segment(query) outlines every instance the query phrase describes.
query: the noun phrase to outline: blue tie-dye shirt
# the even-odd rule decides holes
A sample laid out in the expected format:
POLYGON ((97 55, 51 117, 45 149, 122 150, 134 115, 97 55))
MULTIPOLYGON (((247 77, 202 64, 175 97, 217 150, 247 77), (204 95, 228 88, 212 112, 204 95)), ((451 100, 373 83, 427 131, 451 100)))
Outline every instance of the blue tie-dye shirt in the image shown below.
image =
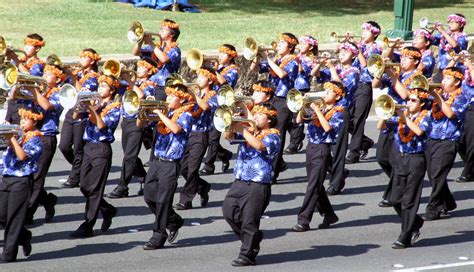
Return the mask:
MULTIPOLYGON (((429 133, 430 133, 432 123, 431 120, 430 112, 426 112, 426 114, 423 118, 418 125, 420 129, 424 132, 421 136, 415 134, 412 140, 406 143, 402 142, 399 129, 399 116, 395 116, 391 118, 386 121, 387 126, 395 132, 394 137, 397 149, 400 153, 404 153, 417 154, 423 153, 426 149, 426 145, 429 133)), ((409 127, 405 124, 405 135, 408 135, 411 131, 409 127)), ((411 118, 412 122, 422 113, 418 113, 411 118)))
MULTIPOLYGON (((178 73, 181 63, 181 52, 180 48, 176 46, 171 48, 166 54, 170 60, 168 62, 159 67, 157 73, 151 76, 149 79, 157 83, 157 85, 161 87, 165 86, 165 82, 168 77, 173 73, 178 73)), ((152 56, 153 59, 159 63, 162 64, 156 56, 154 55, 152 47, 150 45, 146 45, 141 48, 142 57, 148 56, 152 56)), ((164 52, 164 44, 160 49, 164 52)))
POLYGON ((462 88, 463 94, 466 98, 468 104, 469 103, 470 106, 474 105, 474 81, 471 77, 471 74, 469 70, 467 69, 466 68, 464 79, 462 83, 462 88))
MULTIPOLYGON (((237 157, 234 168, 234 172, 235 178, 245 181, 250 181, 259 183, 270 184, 272 183, 273 171, 273 162, 279 152, 281 145, 279 134, 274 132, 266 134, 261 141, 265 145, 265 150, 260 151, 252 147, 246 143, 240 143, 237 157)), ((243 139, 243 134, 235 134, 235 139, 243 139)))
MULTIPOLYGON (((178 119, 177 123, 181 128, 180 133, 176 134, 171 132, 167 134, 162 134, 157 131, 156 136, 156 140, 155 147, 154 151, 155 157, 164 159, 177 161, 182 159, 188 142, 188 138, 192 128, 193 120, 191 113, 187 112, 182 112, 178 119)), ((174 112, 168 112, 167 116, 171 118, 174 112)))
MULTIPOLYGON (((285 97, 290 89, 294 87, 294 82, 298 73, 298 64, 296 60, 292 60, 287 63, 283 69, 287 74, 284 78, 280 78, 277 76, 275 76, 270 73, 269 77, 269 81, 271 81, 275 87, 275 96, 281 97, 285 97)), ((259 73, 263 73, 270 72, 270 67, 267 61, 262 61, 259 65, 259 73)), ((276 61, 276 65, 280 65, 284 58, 276 61)), ((293 56, 291 55, 287 55, 286 58, 293 56)))
MULTIPOLYGON (((113 143, 115 139, 114 137, 114 133, 117 127, 120 120, 120 103, 118 105, 110 109, 107 113, 102 119, 106 127, 103 129, 99 129, 96 124, 92 123, 88 117, 87 119, 86 126, 84 131, 83 140, 89 142, 95 143, 104 142, 113 143)), ((100 117, 102 111, 110 104, 115 102, 109 102, 109 103, 101 107, 97 111, 100 117)))
MULTIPOLYGON (((366 60, 367 60, 374 54, 382 54, 382 50, 383 51, 381 46, 374 42, 374 43, 368 45, 364 43, 360 44, 360 49, 366 60)), ((371 83, 373 79, 373 78, 369 73, 367 67, 362 67, 358 57, 356 57, 352 65, 360 70, 361 74, 360 79, 361 82, 367 83, 371 83)))
MULTIPOLYGON (((458 53, 463 50, 467 50, 468 42, 466 33, 461 32, 454 33, 450 33, 450 35, 453 39, 457 41, 458 46, 453 48, 444 37, 440 32, 434 36, 433 46, 434 45, 439 47, 438 54, 438 66, 440 70, 445 69, 449 63, 451 59, 449 55, 449 50, 454 50, 455 53, 458 53)), ((454 65, 457 67, 463 64, 457 63, 454 65)))
POLYGON ((59 127, 60 117, 62 113, 63 109, 59 101, 59 88, 58 91, 54 91, 48 98, 48 101, 53 105, 53 109, 47 111, 40 107, 38 107, 40 111, 44 114, 43 124, 41 128, 41 132, 46 136, 53 136, 59 134, 59 127))
MULTIPOLYGON (((305 120, 308 124, 307 133, 308 141, 313 144, 335 144, 339 131, 342 126, 343 122, 343 111, 336 111, 328 122, 332 129, 326 133, 322 126, 316 126, 313 120, 305 120)), ((326 115, 326 112, 322 113, 326 115)), ((316 116, 313 118, 317 118, 316 116)))
MULTIPOLYGON (((458 141, 461 137, 463 131, 464 119, 465 115, 468 105, 467 100, 465 96, 461 94, 457 96, 453 103, 451 104, 451 108, 455 115, 452 119, 447 118, 444 114, 442 118, 437 119, 432 116, 432 129, 429 138, 434 139, 441 140, 445 140, 458 141)), ((442 96, 446 102, 450 96, 445 93, 444 92, 442 96)), ((440 105, 437 106, 438 111, 441 111, 440 105)))
MULTIPOLYGON (((213 126, 213 117, 214 113, 218 106, 217 95, 214 95, 208 99, 207 102, 209 109, 205 111, 202 111, 200 115, 194 119, 194 121, 192 127, 192 132, 208 132, 212 130, 213 126)), ((196 103, 194 107, 193 112, 198 110, 199 107, 197 103, 196 103)), ((200 95, 201 99, 204 95, 200 95)))
MULTIPOLYGON (((344 89, 345 96, 340 99, 337 104, 338 105, 346 107, 350 107, 352 103, 352 99, 354 94, 358 87, 358 83, 360 80, 360 71, 355 67, 351 67, 343 71, 341 66, 337 64, 336 69, 339 77, 341 78, 344 89)), ((331 80, 331 73, 329 67, 320 71, 320 76, 317 78, 319 83, 323 83, 331 80)))
MULTIPOLYGON (((89 91, 96 92, 98 89, 99 84, 98 82, 99 74, 93 71, 88 71, 86 72, 82 70, 79 70, 76 74, 76 79, 79 83, 80 84, 82 89, 88 89, 85 91, 89 91)), ((80 91, 82 90, 77 90, 80 91)))
POLYGON ((20 177, 28 176, 38 171, 38 165, 37 163, 42 153, 42 149, 43 145, 40 136, 34 136, 29 138, 26 142, 22 144, 22 147, 27 156, 26 160, 19 161, 13 148, 9 147, 4 151, 3 156, 3 175, 15 176, 20 177))
POLYGON ((297 76, 295 80, 294 87, 298 90, 306 90, 310 89, 311 85, 311 71, 313 67, 313 63, 312 59, 303 55, 298 55, 298 59, 300 60, 301 70, 301 72, 298 66, 298 72, 297 76))
MULTIPOLYGON (((226 82, 226 84, 230 85, 233 89, 236 85, 238 80, 238 70, 235 66, 230 68, 229 68, 223 76, 225 78, 226 82)), ((227 66, 219 65, 217 72, 222 73, 227 66)))

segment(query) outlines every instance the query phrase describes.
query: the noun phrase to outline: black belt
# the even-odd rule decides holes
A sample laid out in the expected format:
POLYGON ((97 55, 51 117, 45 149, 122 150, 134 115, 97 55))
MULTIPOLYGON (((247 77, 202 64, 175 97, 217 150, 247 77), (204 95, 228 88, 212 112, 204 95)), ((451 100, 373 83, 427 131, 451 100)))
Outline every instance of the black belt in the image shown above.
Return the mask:
POLYGON ((169 159, 161 157, 157 157, 155 158, 159 161, 168 162, 177 162, 178 160, 173 159, 169 159))
POLYGON ((424 153, 399 153, 401 157, 407 157, 411 156, 412 157, 424 157, 424 153))

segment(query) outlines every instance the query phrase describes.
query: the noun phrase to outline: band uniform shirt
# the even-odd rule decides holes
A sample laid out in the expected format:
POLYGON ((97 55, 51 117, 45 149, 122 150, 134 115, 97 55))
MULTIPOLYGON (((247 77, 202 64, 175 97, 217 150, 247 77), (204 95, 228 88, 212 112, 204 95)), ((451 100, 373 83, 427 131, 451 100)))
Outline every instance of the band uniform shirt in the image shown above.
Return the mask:
POLYGON ((56 87, 52 94, 46 99, 54 106, 51 110, 45 110, 38 106, 39 111, 44 114, 43 124, 40 130, 44 136, 54 136, 59 133, 59 129, 60 117, 63 111, 63 108, 59 100, 59 87, 56 87))
MULTIPOLYGON (((287 74, 284 78, 279 78, 278 76, 274 76, 271 72, 269 76, 269 81, 272 82, 275 87, 275 96, 280 97, 286 98, 288 91, 294 86, 294 82, 298 73, 298 63, 294 60, 292 60, 287 63, 283 69, 287 74)), ((270 72, 270 67, 267 61, 263 61, 259 63, 259 73, 263 73, 270 72)), ((292 56, 293 55, 288 55, 281 59, 277 60, 275 64, 279 66, 285 58, 292 56)))
POLYGON ((462 83, 462 92, 465 97, 466 97, 467 102, 470 106, 474 105, 474 81, 471 77, 471 74, 469 70, 467 69, 466 68, 464 79, 462 83))
MULTIPOLYGON (((194 121, 192 125, 192 132, 208 132, 212 130, 213 126, 213 117, 214 113, 218 106, 217 94, 215 94, 207 100, 207 103, 209 107, 209 109, 205 111, 202 111, 200 115, 195 118, 194 117, 194 121)), ((194 112, 200 108, 196 102, 193 109, 194 112)), ((204 93, 201 94, 199 93, 195 95, 199 95, 202 98, 204 95, 204 93)), ((213 92, 215 91, 210 91, 213 92)))
MULTIPOLYGON (((308 123, 307 132, 308 141, 313 144, 335 144, 339 131, 342 126, 343 122, 343 112, 336 111, 332 117, 328 121, 332 129, 326 133, 322 126, 318 126, 314 124, 314 120, 304 120, 308 123)), ((325 115, 327 111, 323 111, 323 115, 325 115)), ((315 115, 314 118, 318 118, 315 115)))
MULTIPOLYGON (((152 55, 152 59, 158 62, 159 64, 158 70, 155 74, 150 77, 150 80, 156 82, 158 86, 162 87, 165 86, 165 82, 168 77, 173 73, 178 73, 181 63, 181 51, 179 47, 172 47, 166 54, 170 60, 166 63, 161 63, 154 54, 151 45, 145 45, 141 50, 143 54, 147 52, 152 55)), ((163 51, 165 49, 164 45, 159 48, 163 51)))
MULTIPOLYGON (((41 137, 36 135, 31 137, 24 143, 20 143, 23 149, 27 156, 26 160, 19 161, 13 148, 9 146, 3 154, 3 175, 6 175, 20 177, 28 176, 38 171, 38 161, 42 153, 42 145, 41 137)), ((22 136, 25 137, 26 133, 22 136)))
POLYGON ((82 70, 79 70, 76 75, 76 79, 81 85, 82 89, 77 91, 83 91, 83 89, 86 89, 86 91, 97 92, 99 84, 98 82, 99 74, 93 71, 88 71, 86 72, 82 70))
MULTIPOLYGON (((177 121, 177 124, 180 125, 181 129, 180 133, 175 134, 171 132, 167 134, 162 134, 157 131, 156 136, 156 140, 155 147, 154 151, 155 157, 170 160, 176 161, 181 160, 184 154, 188 142, 188 138, 192 128, 193 120, 191 113, 187 112, 182 112, 177 121)), ((174 112, 168 112, 167 117, 171 118, 174 112)))
MULTIPOLYGON (((225 74, 222 75, 226 81, 227 82, 226 84, 230 85, 234 89, 237 83, 239 74, 238 75, 239 70, 233 67, 227 70, 225 74)), ((222 73, 226 67, 227 68, 229 65, 225 66, 223 65, 219 65, 217 71, 218 72, 222 74, 222 73)))
MULTIPOLYGON (((368 45, 366 43, 362 42, 359 49, 360 49, 362 53, 366 60, 368 60, 373 54, 377 54, 381 55, 383 51, 381 46, 374 42, 372 44, 368 45)), ((362 67, 362 66, 358 58, 359 57, 356 57, 352 65, 357 68, 358 68, 361 73, 360 78, 360 82, 368 83, 369 84, 372 82, 373 78, 368 71, 367 67, 362 67)))
MULTIPOLYGON (((453 48, 444 37, 440 32, 434 35, 433 45, 438 46, 439 50, 438 51, 438 66, 440 70, 445 69, 449 63, 451 59, 449 55, 449 51, 454 50, 455 53, 458 53, 463 50, 467 50, 468 42, 466 33, 460 32, 449 33, 449 29, 448 31, 449 35, 457 42, 458 46, 453 48)), ((456 63, 455 67, 456 66, 460 66, 462 64, 456 63)))
MULTIPOLYGON (((234 168, 234 174, 235 178, 243 181, 267 184, 271 184, 273 175, 273 162, 279 152, 281 145, 280 137, 278 133, 268 133, 261 140, 265 147, 266 150, 260 151, 250 146, 247 142, 241 143, 239 145, 237 157, 234 168)), ((243 135, 235 132, 234 136, 236 140, 240 140, 244 139, 243 135)), ((259 132, 263 133, 264 131, 259 132)))
MULTIPOLYGON (((112 143, 115 141, 114 134, 120 120, 120 108, 121 107, 117 106, 110 109, 107 113, 102 119, 107 128, 99 129, 96 124, 92 123, 88 117, 87 119, 86 126, 84 131, 83 140, 87 142, 97 143, 101 142, 105 142, 112 143)), ((97 111, 100 117, 102 110, 113 102, 109 102, 101 107, 97 111)))
MULTIPOLYGON (((427 113, 423 118, 418 125, 420 129, 424 132, 421 136, 414 134, 413 139, 405 143, 402 140, 400 134, 401 133, 399 125, 400 116, 394 116, 386 121, 387 126, 392 130, 395 131, 394 136, 396 146, 397 150, 401 153, 418 154, 422 154, 426 150, 426 146, 429 132, 430 132, 432 123, 430 113, 427 113)), ((410 128, 404 123, 405 136, 411 132, 410 128)), ((422 113, 420 112, 410 118, 408 116, 405 118, 409 118, 413 121, 422 113)))
MULTIPOLYGON (((144 94, 144 99, 149 96, 153 96, 154 97, 156 93, 156 83, 150 80, 140 81, 136 80, 135 85, 136 86, 142 90, 144 94)), ((122 117, 128 119, 137 119, 138 117, 138 112, 133 114, 130 114, 125 111, 124 106, 124 100, 125 96, 122 97, 122 102, 121 113, 122 117)), ((127 92, 130 91, 134 91, 132 90, 127 90, 127 92)))
MULTIPOLYGON (((464 117, 468 106, 468 102, 466 96, 460 93, 455 99, 451 105, 451 109, 455 114, 454 118, 450 119, 443 114, 443 118, 437 119, 432 116, 432 129, 429 135, 429 138, 439 140, 445 140, 458 141, 461 137, 463 130, 464 117)), ((450 97, 446 93, 442 93, 442 97, 445 101, 450 97)), ((442 111, 440 105, 437 106, 438 111, 442 111)))
MULTIPOLYGON (((351 67, 343 71, 341 65, 337 65, 336 68, 338 75, 341 79, 344 87, 345 96, 340 99, 336 104, 337 105, 345 107, 350 107, 352 103, 352 99, 354 94, 358 87, 358 83, 360 80, 360 73, 359 69, 355 67, 351 67)), ((320 71, 320 76, 317 78, 319 83, 323 83, 331 80, 331 73, 328 67, 320 71)))
POLYGON ((430 78, 432 75, 436 64, 435 59, 433 55, 431 50, 428 49, 423 52, 422 51, 422 56, 421 63, 424 65, 423 74, 426 78, 430 78))
POLYGON ((298 90, 306 90, 310 89, 311 85, 311 76, 310 74, 313 67, 313 62, 311 58, 307 56, 303 55, 298 55, 298 57, 300 64, 302 68, 300 72, 299 66, 298 68, 298 72, 294 83, 294 87, 298 90))
MULTIPOLYGON (((392 81, 390 77, 385 74, 384 74, 382 78, 382 85, 381 89, 386 88, 388 88, 388 92, 387 94, 393 98, 397 104, 401 104, 402 105, 406 104, 406 101, 400 97, 400 95, 396 91, 394 87, 394 83, 392 81)), ((410 79, 411 80, 415 75, 415 73, 419 73, 418 70, 414 69, 414 70, 400 74, 399 79, 402 84, 406 87, 409 88, 408 80, 410 79)))
MULTIPOLYGON (((35 57, 24 61, 20 60, 19 63, 22 63, 25 67, 25 68, 29 70, 29 74, 33 76, 37 76, 42 77, 43 75, 45 64, 46 63, 37 57, 35 57)), ((18 63, 14 62, 11 62, 16 66, 18 66, 18 63)))

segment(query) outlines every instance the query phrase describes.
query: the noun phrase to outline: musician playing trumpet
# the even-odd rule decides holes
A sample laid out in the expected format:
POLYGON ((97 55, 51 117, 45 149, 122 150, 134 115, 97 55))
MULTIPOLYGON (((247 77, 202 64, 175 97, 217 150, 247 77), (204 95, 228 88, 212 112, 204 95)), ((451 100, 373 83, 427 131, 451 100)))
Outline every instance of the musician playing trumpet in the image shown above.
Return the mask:
POLYGON ((276 109, 269 104, 255 105, 252 109, 253 120, 254 126, 248 127, 242 122, 234 122, 231 126, 231 131, 225 133, 225 138, 229 140, 237 139, 245 141, 240 144, 234 170, 235 179, 224 200, 223 207, 223 215, 226 221, 242 242, 238 258, 231 262, 232 266, 244 266, 255 265, 255 261, 260 249, 260 243, 263 238, 263 233, 259 230, 260 220, 270 200, 273 171, 273 162, 278 154, 281 147, 281 143, 278 130, 276 129, 277 117, 276 109))

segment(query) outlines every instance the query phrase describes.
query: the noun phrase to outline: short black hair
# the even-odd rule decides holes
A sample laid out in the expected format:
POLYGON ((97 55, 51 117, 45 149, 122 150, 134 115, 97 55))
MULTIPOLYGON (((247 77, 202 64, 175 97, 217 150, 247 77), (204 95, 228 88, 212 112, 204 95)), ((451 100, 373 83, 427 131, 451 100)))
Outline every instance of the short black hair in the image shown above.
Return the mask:
MULTIPOLYGON (((180 35, 180 31, 179 28, 169 28, 169 30, 172 36, 173 36, 172 40, 176 42, 180 35)), ((176 24, 176 22, 170 19, 164 19, 163 22, 167 23, 171 23, 176 24)))
MULTIPOLYGON (((270 122, 269 124, 270 128, 273 128, 277 126, 278 122, 277 116, 270 116, 266 115, 269 117, 270 122)), ((272 104, 267 102, 268 103, 264 103, 261 105, 259 106, 262 106, 268 109, 269 110, 273 110, 277 112, 277 110, 272 104)))
MULTIPOLYGON (((288 32, 284 32, 283 34, 282 32, 282 35, 286 35, 286 36, 290 37, 290 38, 295 40, 298 41, 298 38, 293 34, 288 32)), ((288 43, 291 48, 291 49, 290 53, 293 54, 295 50, 296 46, 297 45, 295 45, 288 43)))
MULTIPOLYGON (((367 23, 376 28, 379 29, 379 30, 381 34, 381 27, 377 22, 373 21, 368 21, 365 23, 367 23)), ((373 40, 376 40, 379 35, 375 35, 375 39, 373 40)))
MULTIPOLYGON (((222 44, 222 46, 228 48, 230 50, 237 52, 235 46, 234 46, 230 44, 222 44)), ((230 63, 234 64, 236 63, 235 61, 235 57, 231 57, 230 62, 230 63)))
MULTIPOLYGON (((91 68, 94 72, 98 72, 98 65, 97 61, 94 61, 94 63, 91 68)), ((97 53, 94 49, 90 48, 86 48, 82 51, 90 52, 94 54, 98 54, 97 53)))
POLYGON ((27 37, 33 39, 41 41, 43 41, 43 37, 40 35, 36 33, 32 33, 34 34, 28 34, 27 37))

